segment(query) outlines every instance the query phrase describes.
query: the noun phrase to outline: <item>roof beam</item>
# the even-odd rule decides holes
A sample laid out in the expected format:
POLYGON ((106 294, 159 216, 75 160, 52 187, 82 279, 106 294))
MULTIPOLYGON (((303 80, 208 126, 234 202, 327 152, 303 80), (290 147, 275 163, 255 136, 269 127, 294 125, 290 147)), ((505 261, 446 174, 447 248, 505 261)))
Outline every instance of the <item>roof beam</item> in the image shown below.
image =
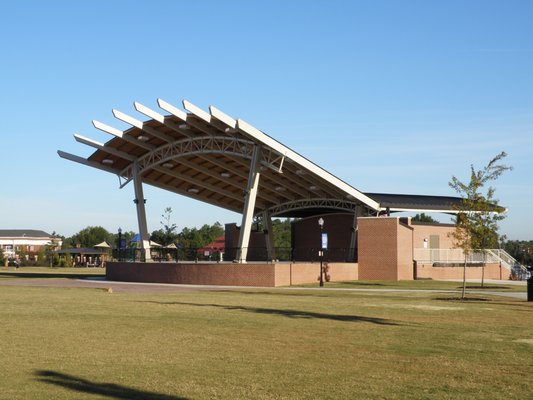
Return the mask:
POLYGON ((210 106, 209 109, 212 116, 213 117, 218 120, 222 122, 232 129, 235 129, 237 125, 237 120, 236 120, 224 113, 214 106, 210 106))
MULTIPOLYGON (((215 159, 204 156, 200 156, 198 157, 210 163, 219 167, 225 171, 232 174, 240 177, 246 181, 248 178, 248 172, 239 171, 237 168, 228 166, 227 164, 222 163, 215 159)), ((278 199, 270 196, 263 191, 258 191, 258 199, 260 198, 263 202, 278 203, 279 201, 278 199)), ((232 185, 243 189, 244 185, 241 187, 236 185, 232 183, 230 179, 224 179, 223 181, 230 185, 232 185)), ((222 180, 220 176, 215 176, 216 179, 222 180)), ((183 163, 183 159, 179 159, 178 162, 183 163)), ((245 166, 244 162, 242 165, 245 166)))
POLYGON ((227 203, 223 204, 218 201, 210 201, 210 198, 199 197, 197 193, 192 194, 186 190, 181 189, 164 183, 156 182, 151 182, 149 178, 145 179, 142 183, 148 184, 155 187, 167 190, 174 193, 179 194, 192 199, 229 210, 238 213, 242 212, 242 202, 237 206, 233 206, 227 203))
POLYGON ((108 146, 85 137, 74 133, 74 137, 77 142, 81 143, 100 150, 109 154, 111 154, 129 161, 133 161, 136 160, 136 157, 130 154, 108 146))
POLYGON ((237 119, 237 128, 244 134, 262 143, 292 160, 297 164, 338 187, 342 190, 351 195, 360 201, 376 210, 380 209, 379 203, 373 200, 346 183, 305 158, 299 154, 293 151, 251 125, 240 119, 237 119))
POLYGON ((124 132, 105 124, 100 122, 96 120, 92 120, 93 124, 95 128, 112 135, 127 142, 131 143, 139 147, 143 148, 147 150, 152 150, 156 148, 156 146, 151 145, 134 138, 129 135, 125 135, 124 132))
MULTIPOLYGON (((134 102, 134 106, 137 111, 149 117, 163 125, 168 127, 176 132, 177 132, 186 137, 190 137, 194 135, 193 134, 184 129, 180 128, 179 124, 172 120, 168 117, 164 116, 137 102, 134 102)), ((160 100, 158 99, 158 105, 160 100)))
MULTIPOLYGON (((222 179, 219 174, 215 172, 211 169, 198 165, 183 158, 180 158, 177 162, 183 165, 209 176, 218 180, 222 180, 226 184, 232 186, 242 191, 245 187, 245 182, 242 186, 237 183, 233 182, 229 179, 222 179)), ((265 194, 258 193, 258 197, 260 197, 265 201, 276 203, 278 200, 265 194)), ((206 161, 211 162, 208 158, 206 161)), ((244 178, 247 179, 247 174, 244 178)))
POLYGON ((170 143, 174 141, 174 139, 167 135, 158 131, 152 127, 149 126, 145 123, 130 116, 115 109, 112 110, 114 116, 118 119, 135 127, 153 136, 170 143))
POLYGON ((167 102, 159 98, 158 97, 157 101, 160 108, 168 112, 176 117, 182 121, 185 122, 187 121, 187 113, 181 110, 167 102))
MULTIPOLYGON (((305 198, 309 196, 309 189, 300 189, 297 182, 291 181, 291 186, 287 188, 287 190, 283 192, 275 191, 275 188, 270 190, 279 196, 285 197, 290 200, 289 192, 297 193, 300 196, 305 198)), ((271 181, 278 185, 285 187, 287 186, 287 179, 283 179, 281 175, 276 172, 271 174, 267 174, 263 172, 262 175, 262 183, 266 183, 263 181, 266 180, 271 181)), ((234 157, 230 157, 237 163, 238 163, 244 167, 248 167, 247 163, 243 160, 234 157)), ((267 165, 267 168, 272 169, 270 165, 267 165)))
POLYGON ((230 191, 226 190, 214 185, 204 182, 200 182, 194 178, 189 176, 185 174, 170 170, 160 167, 155 167, 151 169, 163 174, 185 181, 196 186, 198 186, 208 190, 212 192, 223 194, 225 196, 242 202, 243 200, 242 195, 238 195, 230 191))
POLYGON ((182 102, 184 109, 195 115, 202 120, 209 124, 211 124, 211 115, 193 104, 186 100, 183 100, 182 102))
MULTIPOLYGON (((271 181, 278 185, 286 188, 286 183, 281 180, 277 178, 275 174, 267 174, 262 171, 261 176, 262 178, 260 184, 261 187, 266 189, 275 194, 275 196, 281 197, 287 200, 293 200, 293 195, 291 194, 291 190, 294 194, 294 191, 292 187, 286 190, 282 191, 276 191, 276 189, 265 184, 269 181, 271 181)), ((230 158, 235 162, 241 165, 248 170, 249 164, 246 163, 244 159, 240 159, 230 155, 226 156, 230 158)), ((272 198, 268 194, 262 197, 276 204, 279 203, 279 199, 272 200, 272 198)), ((302 196, 307 197, 309 193, 298 193, 302 196)), ((260 190, 258 195, 261 197, 264 190, 260 190)))
POLYGON ((56 151, 60 157, 83 165, 92 167, 109 173, 118 174, 119 171, 109 167, 105 166, 93 161, 88 160, 79 156, 74 155, 60 150, 56 151))
POLYGON ((188 102, 187 101, 187 106, 195 111, 200 113, 200 115, 192 114, 199 118, 202 121, 206 124, 202 124, 192 118, 191 119, 191 114, 188 114, 167 102, 161 99, 158 99, 158 105, 164 110, 168 112, 173 115, 187 124, 192 126, 197 129, 209 135, 217 135, 219 130, 223 131, 222 129, 218 129, 205 119, 210 119, 210 115, 206 113, 197 107, 188 102), (207 123, 208 127, 205 126, 207 123))
MULTIPOLYGON (((212 114, 209 113, 196 106, 187 100, 183 100, 183 107, 193 115, 194 115, 198 118, 206 123, 211 127, 215 128, 218 131, 222 131, 229 134, 231 130, 235 130, 231 128, 229 130, 226 123, 216 118, 212 118, 212 114)), ((229 115, 225 117, 230 118, 229 115)))
POLYGON ((213 170, 199 165, 187 160, 183 158, 176 160, 178 163, 194 170, 202 173, 215 179, 223 181, 227 185, 232 186, 240 190, 243 190, 244 185, 240 185, 237 183, 222 179, 220 175, 213 170))
POLYGON ((159 122, 164 125, 165 118, 163 115, 156 112, 138 102, 134 102, 134 108, 140 113, 145 115, 150 118, 159 122))

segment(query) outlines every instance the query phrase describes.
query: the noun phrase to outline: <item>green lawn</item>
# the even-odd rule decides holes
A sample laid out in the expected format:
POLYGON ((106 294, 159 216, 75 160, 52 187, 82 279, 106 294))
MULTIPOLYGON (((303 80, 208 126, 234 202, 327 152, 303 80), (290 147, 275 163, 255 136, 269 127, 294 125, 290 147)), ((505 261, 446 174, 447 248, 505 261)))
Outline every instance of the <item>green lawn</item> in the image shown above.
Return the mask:
MULTIPOLYGON (((366 289, 412 289, 435 290, 462 290, 462 282, 427 280, 417 280, 415 281, 359 281, 337 282, 325 282, 325 287, 330 288, 343 288, 366 289)), ((466 286, 469 291, 496 291, 527 292, 527 285, 503 284, 485 283, 482 288, 480 280, 479 282, 467 282, 466 286)), ((317 287, 318 283, 301 285, 303 287, 317 287)))
POLYGON ((2 322, 0 399, 146 399, 150 400, 195 399, 407 399, 473 399, 530 398, 533 377, 533 303, 483 295, 471 295, 469 302, 451 301, 452 294, 339 292, 275 289, 229 291, 193 291, 170 293, 110 293, 102 289, 71 289, 0 286, 0 318, 2 322))

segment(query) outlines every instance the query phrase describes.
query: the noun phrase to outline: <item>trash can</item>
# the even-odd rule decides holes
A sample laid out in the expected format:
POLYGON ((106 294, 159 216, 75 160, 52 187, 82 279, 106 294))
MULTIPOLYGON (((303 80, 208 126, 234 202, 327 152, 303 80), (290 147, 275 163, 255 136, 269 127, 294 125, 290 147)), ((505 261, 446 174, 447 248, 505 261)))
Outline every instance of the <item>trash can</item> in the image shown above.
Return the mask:
POLYGON ((527 270, 529 275, 527 279, 527 301, 533 301, 533 267, 528 267, 528 269, 527 270))

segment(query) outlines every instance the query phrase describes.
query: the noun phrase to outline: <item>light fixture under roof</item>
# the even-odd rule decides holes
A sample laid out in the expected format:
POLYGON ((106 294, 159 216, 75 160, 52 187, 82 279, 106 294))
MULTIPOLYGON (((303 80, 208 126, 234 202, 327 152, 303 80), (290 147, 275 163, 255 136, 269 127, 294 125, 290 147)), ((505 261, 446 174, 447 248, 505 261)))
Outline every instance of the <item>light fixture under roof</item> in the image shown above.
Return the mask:
POLYGON ((227 172, 222 172, 221 171, 220 176, 224 178, 228 178, 231 177, 231 174, 227 172))
POLYGON ((305 175, 306 172, 304 170, 300 169, 299 168, 296 172, 297 175, 305 175))
POLYGON ((139 135, 137 138, 138 140, 143 141, 148 141, 149 139, 149 137, 144 135, 139 135))
POLYGON ((277 191, 284 191, 286 190, 285 187, 281 186, 276 186, 275 189, 277 191))
POLYGON ((188 192, 193 193, 198 193, 199 191, 199 189, 197 188, 190 188, 189 187, 188 192))
POLYGON ((313 185, 309 186, 309 189, 312 190, 316 190, 317 188, 317 186, 313 185))
POLYGON ((115 162, 111 159, 107 158, 102 160, 102 164, 110 165, 114 163, 115 162))
POLYGON ((165 168, 171 168, 175 165, 169 162, 166 162, 161 165, 165 168))
POLYGON ((185 129, 183 130, 189 129, 189 127, 186 123, 182 123, 181 125, 180 123, 178 127, 181 129, 185 129))

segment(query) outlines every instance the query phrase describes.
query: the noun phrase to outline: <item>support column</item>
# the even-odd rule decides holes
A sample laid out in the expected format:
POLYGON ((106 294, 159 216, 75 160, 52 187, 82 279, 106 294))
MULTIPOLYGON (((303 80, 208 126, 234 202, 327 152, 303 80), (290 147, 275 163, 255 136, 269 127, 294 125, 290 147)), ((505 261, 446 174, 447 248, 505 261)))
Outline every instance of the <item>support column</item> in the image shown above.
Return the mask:
POLYGON ((357 244, 358 228, 357 219, 360 215, 361 206, 356 206, 354 213, 352 225, 352 229, 350 241, 350 246, 348 256, 348 260, 346 261, 354 261, 356 257, 357 253, 357 244))
POLYGON ((247 255, 255 205, 260 175, 259 168, 259 164, 261 152, 261 146, 259 145, 254 146, 254 147, 250 169, 245 197, 245 201, 241 226, 238 245, 236 261, 242 263, 246 262, 247 255))
POLYGON ((142 185, 142 179, 139 173, 137 164, 135 164, 133 170, 133 178, 135 197, 134 202, 136 205, 137 216, 138 222, 139 232, 141 239, 141 251, 144 256, 144 261, 151 261, 150 246, 149 236, 147 226, 145 207, 145 202, 142 185))
POLYGON ((273 234, 272 221, 270 213, 267 209, 263 213, 263 218, 264 228, 266 232, 265 238, 266 244, 267 254, 267 258, 270 262, 276 259, 276 253, 274 245, 274 239, 273 234))

